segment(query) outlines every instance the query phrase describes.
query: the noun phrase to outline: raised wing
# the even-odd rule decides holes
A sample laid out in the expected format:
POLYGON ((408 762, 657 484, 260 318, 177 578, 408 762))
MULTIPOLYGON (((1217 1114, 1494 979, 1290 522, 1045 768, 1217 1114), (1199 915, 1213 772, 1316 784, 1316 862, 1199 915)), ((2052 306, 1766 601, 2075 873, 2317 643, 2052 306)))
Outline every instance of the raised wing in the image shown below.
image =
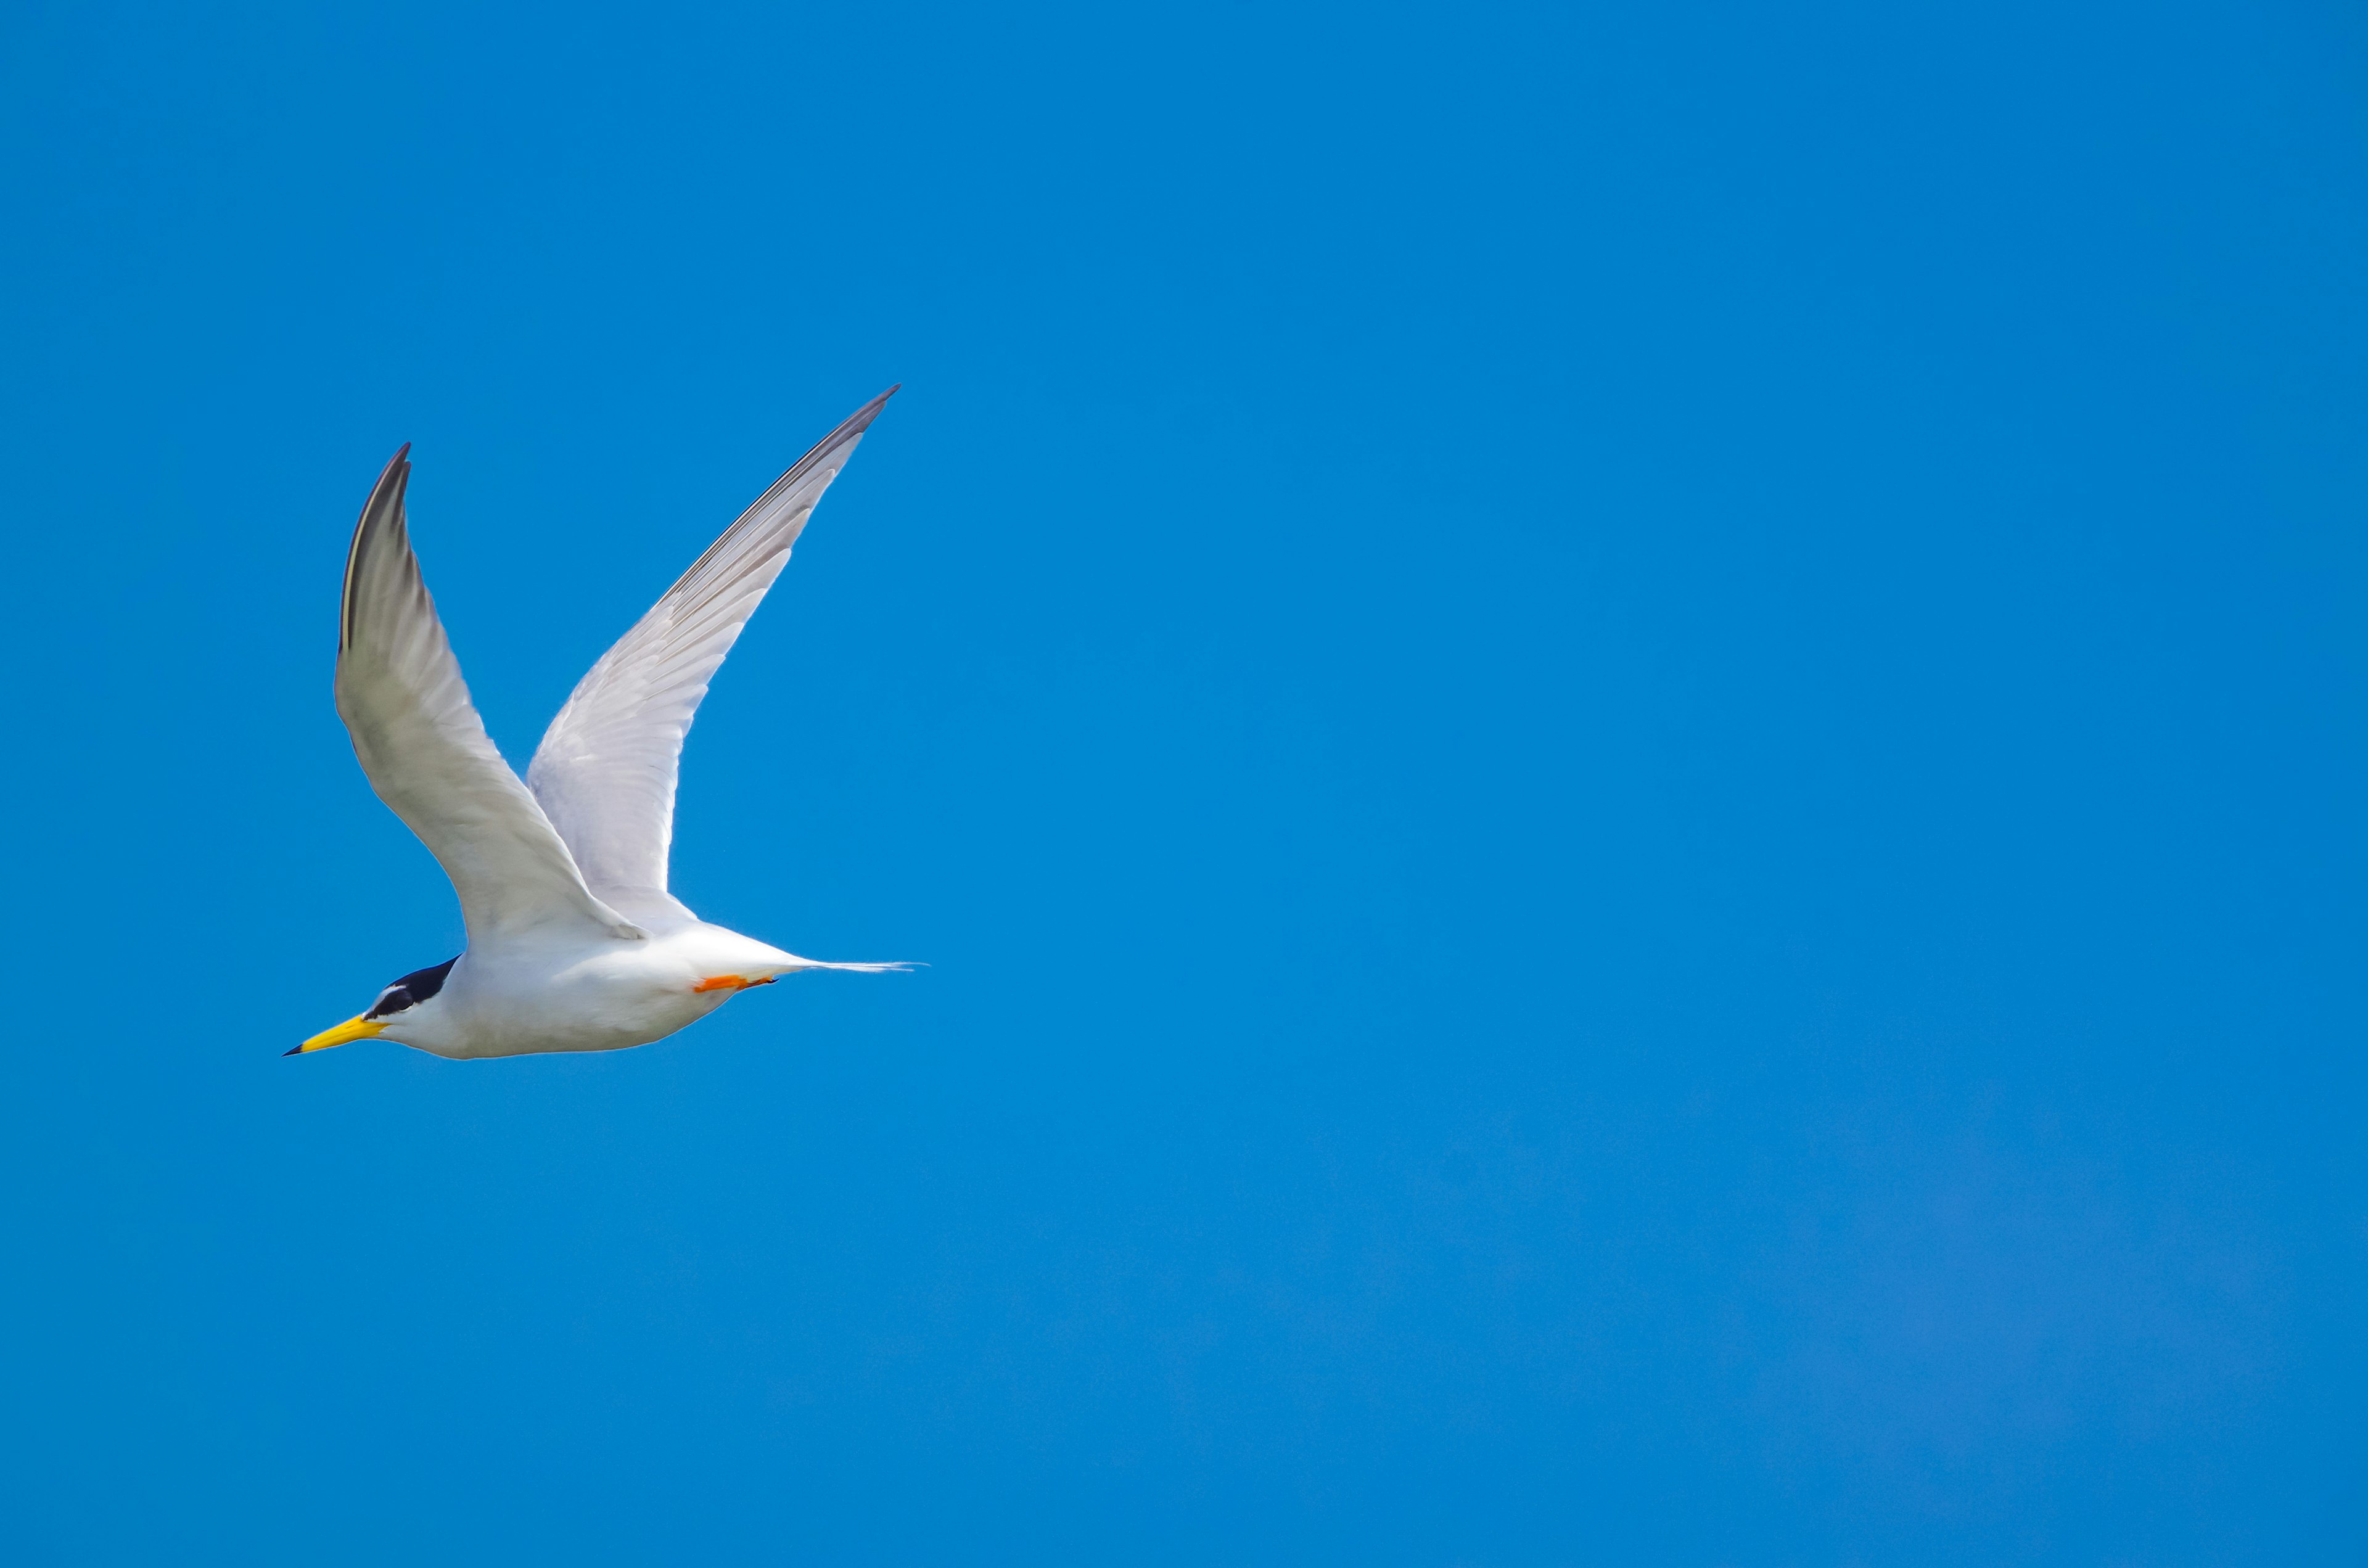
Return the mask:
POLYGON ((413 830, 442 865, 460 896, 471 949, 496 944, 540 927, 560 927, 631 938, 645 935, 590 892, 558 833, 493 744, 474 709, 408 541, 404 502, 409 470, 406 446, 387 464, 362 513, 350 547, 343 591, 335 698, 365 772, 380 798, 413 830))
POLYGON ((672 822, 680 748, 709 682, 783 566, 813 508, 896 387, 892 387, 851 415, 769 488, 588 672, 547 731, 528 769, 527 782, 598 893, 637 915, 689 915, 666 892, 672 822))

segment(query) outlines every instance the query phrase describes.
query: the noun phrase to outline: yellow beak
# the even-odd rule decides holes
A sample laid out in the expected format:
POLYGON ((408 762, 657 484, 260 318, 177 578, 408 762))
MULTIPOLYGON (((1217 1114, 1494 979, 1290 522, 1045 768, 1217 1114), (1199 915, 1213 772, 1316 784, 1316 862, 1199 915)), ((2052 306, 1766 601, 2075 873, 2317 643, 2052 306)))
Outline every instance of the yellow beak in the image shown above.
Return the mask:
POLYGON ((357 1040, 376 1037, 386 1028, 384 1023, 359 1016, 314 1036, 283 1054, 288 1055, 306 1053, 336 1046, 357 1040))

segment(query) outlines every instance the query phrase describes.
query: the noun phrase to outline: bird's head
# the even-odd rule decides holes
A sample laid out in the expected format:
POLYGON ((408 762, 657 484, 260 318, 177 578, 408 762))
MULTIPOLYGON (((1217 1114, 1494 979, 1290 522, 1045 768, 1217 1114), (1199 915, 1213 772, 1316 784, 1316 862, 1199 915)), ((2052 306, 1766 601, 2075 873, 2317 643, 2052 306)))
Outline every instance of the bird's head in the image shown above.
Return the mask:
POLYGON ((362 1014, 307 1040, 284 1054, 308 1053, 362 1039, 385 1036, 402 1043, 416 1043, 408 1037, 407 1028, 422 1021, 458 959, 405 975, 385 987, 372 1006, 362 1014))

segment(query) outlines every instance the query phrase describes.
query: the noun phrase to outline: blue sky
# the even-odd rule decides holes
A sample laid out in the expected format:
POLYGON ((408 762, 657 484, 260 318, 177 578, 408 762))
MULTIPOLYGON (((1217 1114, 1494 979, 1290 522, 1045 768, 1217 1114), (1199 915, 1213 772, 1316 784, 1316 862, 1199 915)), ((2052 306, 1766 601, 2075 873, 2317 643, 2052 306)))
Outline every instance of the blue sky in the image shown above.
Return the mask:
POLYGON ((1 1549, 15 1562, 2355 1562, 2368 1177, 2361 1149, 2368 28, 2342 6, 824 8, 162 7, 26 3, 0 17, 0 422, 12 667, 10 1092, 0 1099, 1 1549), (458 909, 434 864, 368 791, 329 702, 337 572, 355 512, 390 451, 414 442, 414 535, 479 705, 516 762, 598 653, 808 443, 890 382, 904 382, 718 682, 687 748, 675 886, 702 914, 817 957, 927 960, 911 976, 807 976, 636 1052, 465 1064, 370 1044, 290 1062, 279 1051, 459 946, 458 909))

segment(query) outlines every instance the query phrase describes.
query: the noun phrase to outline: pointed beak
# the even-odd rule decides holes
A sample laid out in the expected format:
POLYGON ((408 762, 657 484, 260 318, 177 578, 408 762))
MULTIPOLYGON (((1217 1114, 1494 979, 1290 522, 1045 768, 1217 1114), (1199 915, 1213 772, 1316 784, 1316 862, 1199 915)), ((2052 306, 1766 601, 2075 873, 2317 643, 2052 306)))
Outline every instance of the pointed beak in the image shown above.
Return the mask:
POLYGON ((358 1040, 376 1037, 386 1028, 385 1023, 357 1017, 311 1038, 283 1054, 291 1055, 324 1050, 358 1040))

